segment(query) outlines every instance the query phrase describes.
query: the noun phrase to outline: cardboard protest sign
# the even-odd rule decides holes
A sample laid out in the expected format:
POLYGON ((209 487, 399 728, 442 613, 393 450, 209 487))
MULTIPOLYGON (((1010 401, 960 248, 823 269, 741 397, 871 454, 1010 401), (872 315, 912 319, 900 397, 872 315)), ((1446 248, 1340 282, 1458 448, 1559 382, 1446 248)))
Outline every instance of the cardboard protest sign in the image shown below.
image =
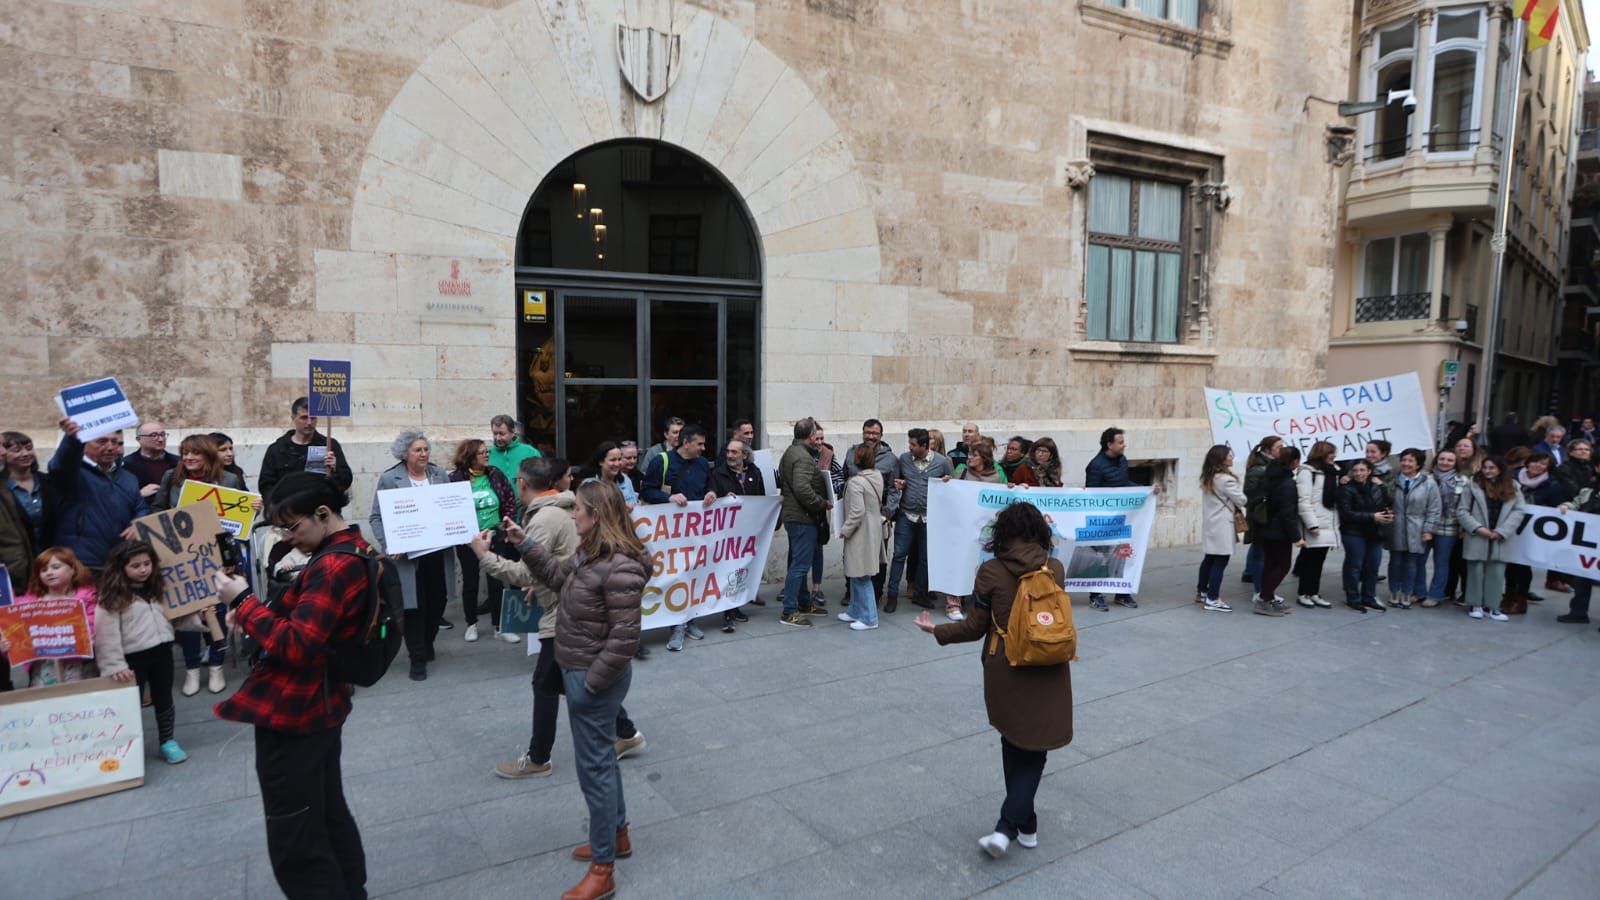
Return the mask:
POLYGON ((324 360, 310 359, 309 367, 308 404, 313 416, 329 416, 348 417, 351 413, 351 362, 347 360, 324 360))
POLYGON ((781 507, 779 497, 720 498, 708 507, 693 501, 683 507, 667 504, 638 507, 633 512, 635 528, 652 560, 652 575, 642 594, 643 630, 666 627, 742 605, 755 598, 781 507))
POLYGON ((929 546, 940 550, 928 555, 929 589, 961 596, 972 592, 978 565, 993 556, 983 549, 999 511, 1014 503, 1029 503, 1040 509, 1056 538, 1051 555, 1062 560, 1066 571, 1065 589, 1109 593, 1137 593, 1155 518, 1156 501, 1150 488, 1014 488, 970 481, 929 482, 927 530, 929 546))
POLYGON ((139 690, 133 683, 121 684, 106 677, 85 681, 0 693, 0 818, 140 786, 144 776, 144 749, 139 690))
POLYGON ((79 428, 76 438, 84 444, 105 435, 138 425, 139 420, 122 388, 115 378, 105 378, 63 389, 57 397, 57 404, 64 415, 73 419, 79 428))
POLYGON ((63 598, 39 599, 0 607, 0 632, 11 645, 8 655, 12 666, 20 666, 37 660, 93 659, 93 647, 86 614, 82 604, 76 597, 63 598))
POLYGON ((152 545, 157 555, 157 563, 161 568, 164 591, 163 611, 167 618, 174 619, 202 610, 221 601, 211 576, 222 569, 215 535, 223 530, 213 504, 201 502, 150 515, 133 521, 135 537, 152 545))
POLYGON ((537 633, 543 610, 536 598, 523 588, 508 587, 503 589, 501 609, 500 632, 511 634, 532 634, 537 633))
POLYGON ((209 501, 214 507, 223 529, 238 539, 245 540, 251 536, 256 517, 255 506, 261 502, 261 495, 197 481, 185 480, 180 492, 179 507, 209 501))
POLYGON ((1377 439, 1390 441, 1396 451, 1411 447, 1433 449, 1433 436, 1417 373, 1412 373, 1308 391, 1251 393, 1205 388, 1205 400, 1215 443, 1229 445, 1240 457, 1263 438, 1274 434, 1304 453, 1317 442, 1325 440, 1335 444, 1337 460, 1362 458, 1367 442, 1377 439))
POLYGON ((376 492, 383 525, 384 552, 391 554, 418 554, 467 543, 478 533, 477 516, 469 482, 456 482, 418 487, 388 489, 376 492))

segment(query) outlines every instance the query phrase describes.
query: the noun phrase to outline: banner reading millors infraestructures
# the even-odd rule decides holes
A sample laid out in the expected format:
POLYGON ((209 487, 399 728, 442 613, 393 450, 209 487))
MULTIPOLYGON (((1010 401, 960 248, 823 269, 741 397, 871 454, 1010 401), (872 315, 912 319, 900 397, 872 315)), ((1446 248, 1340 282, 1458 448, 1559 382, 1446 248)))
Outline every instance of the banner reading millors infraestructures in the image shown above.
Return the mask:
POLYGON ((756 596, 781 507, 780 497, 719 498, 710 507, 692 501, 683 508, 670 503, 639 507, 632 511, 635 528, 651 557, 653 569, 642 598, 642 630, 666 627, 748 603, 756 596))
POLYGON ((1239 458, 1263 438, 1274 434, 1305 452, 1318 441, 1330 441, 1338 448, 1336 458, 1344 460, 1363 457, 1366 443, 1374 439, 1389 440, 1395 452, 1412 447, 1433 449, 1433 437, 1417 374, 1413 372, 1374 380, 1307 391, 1251 393, 1205 388, 1205 396, 1214 442, 1231 446, 1239 458))
POLYGON ((930 590, 959 595, 971 594, 978 565, 993 556, 983 550, 998 512, 1013 503, 1029 503, 1040 509, 1056 537, 1053 554, 1065 563, 1068 591, 1133 594, 1138 590, 1155 516, 1155 498, 1149 488, 1023 488, 964 481, 934 482, 929 485, 927 530, 928 546, 938 549, 928 554, 930 590))

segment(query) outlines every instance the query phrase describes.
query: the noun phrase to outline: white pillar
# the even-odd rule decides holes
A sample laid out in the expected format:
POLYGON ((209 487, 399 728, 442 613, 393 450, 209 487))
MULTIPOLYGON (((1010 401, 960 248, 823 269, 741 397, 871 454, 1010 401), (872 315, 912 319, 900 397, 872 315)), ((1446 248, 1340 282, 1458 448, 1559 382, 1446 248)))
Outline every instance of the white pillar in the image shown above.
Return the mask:
POLYGON ((1414 95, 1418 100, 1411 119, 1408 165, 1421 163, 1425 149, 1427 122, 1431 115, 1433 99, 1431 95, 1433 24, 1436 13, 1433 8, 1424 8, 1417 13, 1416 20, 1417 37, 1415 55, 1413 60, 1411 84, 1414 95))

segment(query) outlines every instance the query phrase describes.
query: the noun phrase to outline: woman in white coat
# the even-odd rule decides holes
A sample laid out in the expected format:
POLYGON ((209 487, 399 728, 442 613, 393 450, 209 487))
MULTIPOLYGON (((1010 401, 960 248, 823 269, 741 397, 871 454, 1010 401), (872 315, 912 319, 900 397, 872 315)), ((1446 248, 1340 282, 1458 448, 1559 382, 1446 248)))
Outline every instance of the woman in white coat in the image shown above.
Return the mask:
POLYGON ((1338 526, 1338 502, 1339 472, 1333 461, 1337 448, 1331 442, 1320 441, 1313 445, 1304 464, 1296 470, 1295 478, 1297 493, 1298 511, 1302 526, 1304 545, 1296 561, 1294 572, 1298 577, 1298 604, 1307 608, 1331 608, 1331 603, 1320 596, 1320 586, 1325 561, 1329 550, 1340 545, 1338 526))
POLYGON ((1236 513, 1242 512, 1246 505, 1246 497, 1238 478, 1231 470, 1235 455, 1227 445, 1215 445, 1208 451, 1203 464, 1200 479, 1202 491, 1202 548, 1204 556, 1199 569, 1196 600, 1207 611, 1231 612, 1231 607, 1219 598, 1223 576, 1231 557, 1238 534, 1235 524, 1236 513))
MULTIPOLYGON (((849 608, 837 616, 839 620, 849 623, 852 630, 863 631, 878 628, 878 614, 872 581, 887 561, 884 551, 884 524, 882 510, 884 487, 882 474, 874 467, 878 442, 866 442, 857 446, 853 467, 857 473, 846 482, 843 499, 844 516, 840 531, 844 544, 844 573, 848 581, 849 608)), ((960 616, 958 611, 952 618, 960 616)))

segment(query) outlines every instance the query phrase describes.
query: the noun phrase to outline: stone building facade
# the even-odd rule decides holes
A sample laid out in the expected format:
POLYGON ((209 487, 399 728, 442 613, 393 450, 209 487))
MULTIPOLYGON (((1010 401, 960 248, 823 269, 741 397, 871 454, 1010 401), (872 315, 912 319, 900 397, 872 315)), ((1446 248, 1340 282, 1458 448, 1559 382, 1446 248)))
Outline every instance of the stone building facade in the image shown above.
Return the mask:
POLYGON ((355 415, 335 427, 357 469, 358 509, 398 427, 421 424, 445 442, 485 433, 492 414, 548 412, 536 440, 576 457, 588 449, 566 444, 608 407, 631 438, 675 397, 713 417, 756 419, 768 446, 787 443, 788 421, 815 414, 840 441, 876 415, 899 450, 907 427, 978 421, 988 435, 1055 435, 1077 480, 1106 424, 1124 426, 1140 474, 1166 484, 1157 539, 1174 544, 1197 537, 1197 465, 1210 441, 1200 388, 1306 388, 1323 382, 1336 246, 1336 172, 1324 161, 1324 116, 1301 98, 1343 94, 1351 57, 1349 3, 1327 0, 1242 5, 1235 0, 806 0, 674 2, 643 0, 14 0, 0 9, 8 85, 0 122, 0 222, 7 329, 0 342, 6 422, 48 440, 55 390, 102 374, 121 376, 139 409, 178 432, 219 427, 236 435, 246 468, 287 424, 289 399, 304 392, 308 357, 353 360, 355 415), (618 190, 591 247, 569 237, 602 223, 577 178, 609 146, 618 190), (691 302, 706 300, 717 365, 676 348, 691 302), (657 215, 687 194, 673 186, 737 198, 716 230, 700 215, 657 215), (747 231, 754 249, 731 277, 695 266, 747 231), (657 364, 676 352, 683 371, 657 364))

